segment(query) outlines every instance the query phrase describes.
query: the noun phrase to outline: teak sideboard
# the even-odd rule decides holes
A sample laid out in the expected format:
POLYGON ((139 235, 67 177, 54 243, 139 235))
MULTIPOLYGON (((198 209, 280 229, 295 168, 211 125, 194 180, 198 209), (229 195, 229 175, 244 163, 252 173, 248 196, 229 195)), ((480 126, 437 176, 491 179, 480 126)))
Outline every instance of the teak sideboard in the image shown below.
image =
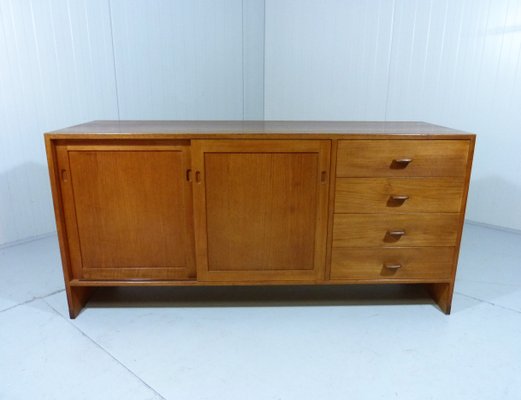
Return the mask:
POLYGON ((442 311, 450 311, 476 135, 421 122, 139 121, 94 121, 45 134, 47 154, 66 289, 71 319, 78 315, 94 288, 104 286, 143 286, 402 283, 425 284, 442 311))

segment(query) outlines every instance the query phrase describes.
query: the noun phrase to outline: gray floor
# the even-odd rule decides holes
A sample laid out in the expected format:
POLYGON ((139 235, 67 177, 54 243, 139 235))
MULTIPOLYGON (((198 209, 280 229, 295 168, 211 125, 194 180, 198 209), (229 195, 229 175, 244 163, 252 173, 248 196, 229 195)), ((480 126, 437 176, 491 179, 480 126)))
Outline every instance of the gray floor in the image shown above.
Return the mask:
POLYGON ((418 287, 359 287, 191 288, 109 289, 99 291, 77 320, 68 320, 56 238, 52 237, 0 250, 0 399, 343 399, 521 399, 521 235, 466 224, 464 235, 452 315, 443 315, 418 287))

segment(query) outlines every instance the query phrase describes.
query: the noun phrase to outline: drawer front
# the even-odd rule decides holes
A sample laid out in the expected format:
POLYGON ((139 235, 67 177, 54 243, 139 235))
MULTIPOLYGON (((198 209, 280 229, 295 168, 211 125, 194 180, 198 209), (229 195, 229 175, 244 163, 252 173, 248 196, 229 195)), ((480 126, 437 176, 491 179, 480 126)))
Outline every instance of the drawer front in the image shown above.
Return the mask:
POLYGON ((430 176, 456 176, 461 177, 465 176, 469 146, 469 140, 397 140, 341 140, 338 145, 337 166, 337 177, 343 177, 430 176))
POLYGON ((455 254, 453 247, 427 247, 423 248, 333 248, 331 271, 331 279, 433 279, 450 279, 455 254))
POLYGON ((419 212, 460 212, 464 188, 464 179, 457 177, 441 177, 437 178, 337 178, 336 183, 335 213, 396 213, 419 212))
POLYGON ((335 214, 333 228, 333 247, 397 247, 420 246, 456 246, 457 235, 459 224, 459 214, 443 214, 431 213, 429 214, 335 214))

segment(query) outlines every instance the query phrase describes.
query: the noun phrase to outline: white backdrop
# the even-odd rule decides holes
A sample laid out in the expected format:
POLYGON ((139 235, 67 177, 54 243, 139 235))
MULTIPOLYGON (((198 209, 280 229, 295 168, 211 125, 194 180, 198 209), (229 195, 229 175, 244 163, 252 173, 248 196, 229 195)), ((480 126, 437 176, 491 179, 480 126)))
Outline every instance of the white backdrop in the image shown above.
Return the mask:
POLYGON ((95 119, 256 119, 423 120, 478 133, 478 139, 467 217, 471 220, 521 230, 521 162, 518 154, 521 142, 521 0, 369 0, 365 1, 301 0, 0 0, 0 244, 44 234, 55 229, 46 167, 42 132, 95 119))
POLYGON ((521 230, 521 0, 378 0, 354 1, 267 0, 266 6, 265 119, 336 119, 421 120, 473 132, 478 134, 467 216, 471 220, 521 230))
POLYGON ((205 0, 159 1, 137 0, 0 0, 0 244, 44 234, 55 230, 42 132, 97 119, 224 119, 263 118, 261 97, 263 81, 262 62, 264 30, 264 3, 257 1, 228 0, 224 1, 205 0), (248 25, 243 30, 243 16, 248 25), (247 80, 244 71, 249 71, 247 80))

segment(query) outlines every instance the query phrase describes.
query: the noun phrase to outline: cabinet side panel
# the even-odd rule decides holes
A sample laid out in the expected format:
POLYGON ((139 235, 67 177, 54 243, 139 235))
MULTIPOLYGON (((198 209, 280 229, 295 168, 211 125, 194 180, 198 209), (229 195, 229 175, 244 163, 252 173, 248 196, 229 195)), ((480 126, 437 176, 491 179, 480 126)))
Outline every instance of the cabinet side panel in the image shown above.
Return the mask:
POLYGON ((475 144, 476 137, 474 136, 468 141, 469 145, 469 149, 467 157, 466 171, 465 184, 465 188, 461 203, 459 227, 453 268, 452 269, 452 281, 446 288, 442 285, 434 286, 431 285, 430 290, 433 297, 443 311, 448 314, 450 313, 454 289, 455 282, 463 229, 464 222, 471 176, 475 144))
POLYGON ((45 140, 47 158, 53 203, 55 215, 56 227, 57 230, 59 243, 65 283, 67 286, 72 277, 72 273, 70 265, 67 242, 67 235, 64 215, 63 214, 63 208, 61 192, 59 167, 57 157, 55 143, 47 137, 45 140))

